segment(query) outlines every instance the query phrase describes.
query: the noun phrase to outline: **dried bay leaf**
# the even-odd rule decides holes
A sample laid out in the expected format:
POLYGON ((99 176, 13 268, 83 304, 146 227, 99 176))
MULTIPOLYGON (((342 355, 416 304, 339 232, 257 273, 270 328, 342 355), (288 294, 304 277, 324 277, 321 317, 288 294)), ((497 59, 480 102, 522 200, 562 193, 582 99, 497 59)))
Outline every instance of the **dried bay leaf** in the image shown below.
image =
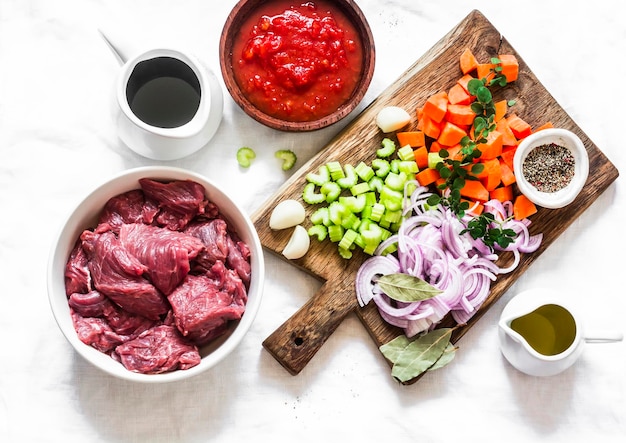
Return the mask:
POLYGON ((442 368, 451 362, 454 358, 456 354, 458 348, 449 342, 441 357, 427 370, 431 371, 442 368))
POLYGON ((384 357, 388 359, 391 362, 395 364, 398 358, 405 349, 411 342, 409 338, 406 337, 406 335, 400 335, 389 342, 383 345, 379 348, 384 357))
POLYGON ((391 298, 397 301, 406 302, 413 302, 425 300, 434 297, 443 292, 421 279, 404 273, 395 273, 381 276, 377 282, 381 289, 391 298))
POLYGON ((398 343, 387 350, 394 355, 393 365, 391 375, 401 382, 406 382, 428 370, 439 360, 450 343, 452 328, 439 328, 420 336, 413 340, 405 346, 402 351, 398 352, 398 348, 402 347, 402 339, 398 343))

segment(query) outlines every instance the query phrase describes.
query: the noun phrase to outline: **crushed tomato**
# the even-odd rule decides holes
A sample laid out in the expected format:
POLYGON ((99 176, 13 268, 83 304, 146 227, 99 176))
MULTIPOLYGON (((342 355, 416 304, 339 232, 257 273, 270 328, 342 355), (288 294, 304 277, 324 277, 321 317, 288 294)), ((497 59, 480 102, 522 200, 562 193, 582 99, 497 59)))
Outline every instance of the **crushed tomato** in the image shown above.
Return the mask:
POLYGON ((290 121, 311 121, 328 115, 339 108, 352 94, 361 76, 363 49, 356 29, 347 17, 333 4, 325 1, 308 2, 295 6, 286 1, 265 2, 242 26, 241 38, 235 40, 233 54, 233 67, 236 80, 250 101, 263 112, 271 116, 290 121))

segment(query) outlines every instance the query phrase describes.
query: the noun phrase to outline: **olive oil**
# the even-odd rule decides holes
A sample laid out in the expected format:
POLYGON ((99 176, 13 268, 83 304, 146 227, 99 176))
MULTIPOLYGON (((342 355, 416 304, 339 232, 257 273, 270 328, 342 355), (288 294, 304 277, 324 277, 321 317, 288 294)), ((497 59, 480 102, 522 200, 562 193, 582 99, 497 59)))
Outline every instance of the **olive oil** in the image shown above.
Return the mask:
POLYGON ((127 101, 133 113, 144 122, 152 126, 163 128, 173 128, 181 126, 192 120, 199 107, 201 92, 199 80, 192 69, 182 61, 171 57, 156 57, 137 64, 129 79, 126 91, 127 101))
POLYGON ((511 321, 511 329, 518 333, 527 341, 529 345, 539 353, 548 356, 560 354, 570 347, 574 341, 576 334, 576 323, 571 313, 561 306, 553 304, 546 304, 529 313, 511 321))

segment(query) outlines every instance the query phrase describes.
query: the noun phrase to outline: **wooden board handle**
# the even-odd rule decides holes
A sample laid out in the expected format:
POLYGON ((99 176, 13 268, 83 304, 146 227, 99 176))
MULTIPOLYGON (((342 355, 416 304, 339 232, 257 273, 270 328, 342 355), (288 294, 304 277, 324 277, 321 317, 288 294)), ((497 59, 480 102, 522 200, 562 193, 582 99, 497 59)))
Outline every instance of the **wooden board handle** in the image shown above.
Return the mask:
POLYGON ((291 375, 296 375, 305 367, 346 316, 358 306, 357 301, 352 288, 341 288, 337 290, 327 281, 314 296, 293 315, 267 338, 263 341, 263 346, 291 375))

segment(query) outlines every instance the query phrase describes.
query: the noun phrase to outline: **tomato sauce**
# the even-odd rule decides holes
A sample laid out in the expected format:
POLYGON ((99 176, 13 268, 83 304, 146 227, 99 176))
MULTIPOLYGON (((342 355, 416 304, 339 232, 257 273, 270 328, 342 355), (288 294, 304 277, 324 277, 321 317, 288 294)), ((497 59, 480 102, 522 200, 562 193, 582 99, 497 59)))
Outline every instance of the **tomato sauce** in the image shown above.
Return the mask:
POLYGON ((289 121, 312 121, 330 114, 338 109, 352 94, 360 78, 363 60, 363 48, 355 26, 336 6, 325 0, 318 0, 295 5, 289 1, 278 0, 261 4, 254 14, 242 26, 241 37, 234 42, 233 53, 233 68, 236 80, 250 101, 258 108, 270 116, 289 121))

